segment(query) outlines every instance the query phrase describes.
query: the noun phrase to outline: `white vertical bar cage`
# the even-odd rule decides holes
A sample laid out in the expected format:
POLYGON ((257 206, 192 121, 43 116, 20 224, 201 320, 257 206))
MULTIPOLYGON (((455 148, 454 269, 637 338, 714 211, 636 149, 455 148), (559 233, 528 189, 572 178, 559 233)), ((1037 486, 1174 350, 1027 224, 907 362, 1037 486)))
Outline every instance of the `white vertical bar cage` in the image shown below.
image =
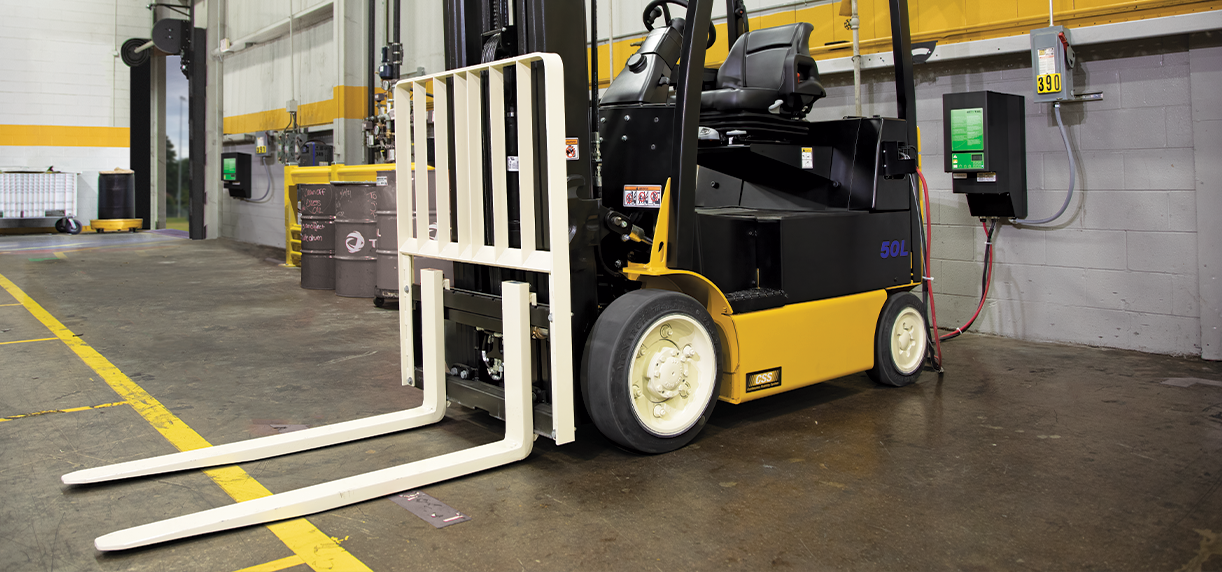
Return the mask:
MULTIPOLYGON (((416 185, 400 184, 398 206, 400 268, 410 268, 413 256, 542 273, 548 275, 550 321, 548 332, 553 430, 551 436, 559 445, 574 440, 574 382, 567 173, 565 157, 563 63, 557 54, 534 53, 515 58, 399 81, 393 93, 401 127, 411 126, 412 133, 396 137, 399 181, 410 181, 414 164, 416 185), (508 179, 511 158, 507 155, 505 73, 512 68, 516 77, 517 163, 520 244, 510 245, 508 179), (436 233, 430 233, 427 182, 427 113, 433 113, 436 202, 436 233), (536 205, 535 189, 542 189, 547 208, 536 205), (484 155, 490 157, 489 185, 485 188, 484 155), (484 237, 486 214, 492 217, 492 237, 484 237), (536 246, 537 235, 547 236, 548 250, 536 246), (491 212, 485 213, 485 193, 490 194, 491 212), (481 118, 486 107, 489 119, 486 127, 481 118), (482 77, 487 74, 486 94, 482 77), (452 163, 448 150, 455 149, 452 163), (535 157, 537 148, 545 156, 535 157)), ((413 319, 411 304, 401 304, 401 353, 405 379, 415 372, 413 319)), ((400 270, 401 290, 410 291, 412 274, 400 270)))
POLYGON ((74 217, 76 213, 76 173, 61 172, 45 173, 12 172, 0 174, 0 219, 20 219, 74 217))

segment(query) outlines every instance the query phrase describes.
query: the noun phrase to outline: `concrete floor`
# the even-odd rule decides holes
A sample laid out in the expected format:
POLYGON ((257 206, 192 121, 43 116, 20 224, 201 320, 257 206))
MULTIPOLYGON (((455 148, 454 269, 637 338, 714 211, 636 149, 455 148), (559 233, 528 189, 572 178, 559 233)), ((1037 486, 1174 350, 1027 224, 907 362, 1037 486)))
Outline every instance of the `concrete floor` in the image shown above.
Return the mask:
MULTIPOLYGON (((1222 570, 1222 385, 1222 363, 968 335, 945 345, 948 372, 902 389, 877 387, 861 374, 740 406, 721 404, 695 444, 671 454, 647 457, 616 450, 589 425, 578 430, 578 442, 559 447, 541 438, 525 462, 422 489, 474 519, 438 530, 385 498, 311 516, 307 520, 350 554, 341 570, 358 560, 373 570, 737 570, 792 569, 1222 570), (1185 387, 1163 383, 1172 377, 1202 380, 1185 387)), ((421 401, 417 389, 399 387, 395 312, 374 308, 370 301, 299 289, 297 271, 276 265, 275 253, 222 241, 194 242, 144 233, 137 235, 0 237, 0 272, 205 439, 220 444, 271 432, 271 424, 315 426, 410 407, 421 401)), ((92 539, 111 531, 234 502, 200 470, 97 486, 64 487, 58 477, 69 471, 176 450, 131 406, 119 405, 0 421, 0 570, 173 570, 311 570, 270 528, 259 526, 119 553, 98 553, 92 539)), ((242 466, 269 490, 279 492, 497 440, 502 426, 484 415, 453 408, 438 426, 242 466)), ((0 417, 109 404, 123 400, 61 340, 0 344, 0 417)), ((52 337, 45 326, 0 289, 0 343, 52 337)))

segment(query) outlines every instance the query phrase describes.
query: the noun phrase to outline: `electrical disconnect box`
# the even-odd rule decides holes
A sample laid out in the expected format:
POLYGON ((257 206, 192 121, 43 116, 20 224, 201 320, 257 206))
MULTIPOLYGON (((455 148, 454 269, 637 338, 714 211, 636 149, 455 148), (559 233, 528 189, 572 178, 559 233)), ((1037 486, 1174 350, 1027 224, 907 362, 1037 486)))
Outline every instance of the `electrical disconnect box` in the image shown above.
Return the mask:
POLYGON ((251 155, 247 153, 227 152, 222 154, 222 180, 231 197, 240 198, 251 198, 251 182, 250 163, 251 155))
POLYGON ((1040 103, 1074 100, 1073 70, 1076 64, 1076 57, 1069 39, 1069 31, 1060 25, 1034 30, 1030 34, 1032 44, 1032 65, 1035 84, 1035 102, 1040 103))
POLYGON ((952 173, 952 189, 954 193, 966 195, 970 214, 977 217, 1023 218, 1027 216, 1026 190, 1025 97, 988 91, 944 94, 944 171, 952 173))

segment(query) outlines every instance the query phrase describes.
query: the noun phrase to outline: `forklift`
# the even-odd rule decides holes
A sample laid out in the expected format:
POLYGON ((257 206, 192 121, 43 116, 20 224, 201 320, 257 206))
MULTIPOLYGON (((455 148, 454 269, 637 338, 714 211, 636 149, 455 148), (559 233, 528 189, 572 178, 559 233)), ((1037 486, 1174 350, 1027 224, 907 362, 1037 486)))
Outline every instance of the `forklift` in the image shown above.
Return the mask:
POLYGON ((437 423, 450 403, 486 411, 507 424, 503 440, 453 453, 111 533, 95 540, 99 550, 119 550, 328 510, 525 459, 539 434, 562 444, 574 441, 577 424, 588 421, 617 446, 645 454, 672 452, 696 438, 718 402, 741 403, 860 372, 887 386, 908 386, 922 373, 930 338, 924 303, 911 291, 922 283, 922 241, 916 185, 915 102, 906 0, 890 0, 899 118, 853 117, 814 123, 804 119, 825 93, 809 49, 811 24, 799 23, 751 31, 741 0, 727 0, 727 59, 719 68, 705 68, 705 51, 719 39, 710 17, 712 0, 652 0, 641 14, 649 33, 600 98, 587 64, 584 3, 564 0, 446 0, 446 72, 400 80, 394 90, 397 125, 401 382, 423 389, 424 402, 417 408, 315 428, 70 473, 64 483, 83 484, 261 459, 437 423))

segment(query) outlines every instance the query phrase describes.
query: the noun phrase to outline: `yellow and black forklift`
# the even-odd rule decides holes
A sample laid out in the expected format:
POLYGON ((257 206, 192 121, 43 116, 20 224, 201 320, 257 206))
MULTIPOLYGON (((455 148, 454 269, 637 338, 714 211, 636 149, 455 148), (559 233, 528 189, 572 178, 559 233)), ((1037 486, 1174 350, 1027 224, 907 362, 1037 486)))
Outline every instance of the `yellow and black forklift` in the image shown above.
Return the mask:
MULTIPOLYGON (((813 26, 804 22, 749 32, 745 8, 739 0, 727 0, 728 58, 719 68, 704 68, 705 51, 719 39, 710 20, 711 1, 653 0, 641 14, 649 33, 601 97, 584 82, 585 65, 563 67, 570 269, 571 342, 536 335, 533 363, 556 352, 572 352, 573 373, 586 413, 603 434, 623 447, 654 454, 682 447, 700 431, 718 399, 737 404, 865 370, 880 384, 908 385, 921 373, 929 338, 923 303, 909 291, 920 284, 922 249, 915 194, 915 102, 905 0, 890 1, 900 118, 851 118, 813 123, 804 119, 825 93, 808 47, 813 26), (671 4, 686 10, 686 18, 671 15, 671 4)), ((505 279, 528 282, 540 305, 548 308, 553 280, 504 265, 469 262, 433 249, 416 252, 455 260, 454 276, 446 288, 447 330, 445 361, 455 376, 446 383, 453 401, 496 412, 496 397, 504 334, 479 308, 505 279)), ((527 53, 517 48, 541 40, 538 51, 558 53, 564 63, 583 62, 586 45, 573 26, 554 34, 558 22, 578 21, 580 8, 543 1, 541 23, 524 3, 450 1, 448 66, 458 69, 527 53), (529 32, 541 25, 548 35, 536 39, 529 32)), ((543 97, 527 100, 514 85, 524 68, 519 66, 504 75, 504 118, 497 122, 484 115, 481 136, 505 126, 505 146, 489 139, 479 146, 483 187, 471 200, 484 200, 486 245, 495 245, 492 197, 499 193, 496 177, 506 176, 508 244, 521 247, 521 194, 521 147, 544 135, 527 136, 519 112, 535 117, 554 103, 543 97), (500 173, 501 160, 514 166, 500 173)), ((571 419, 559 414, 551 377, 569 373, 543 368, 535 373, 537 430, 562 442, 571 419)), ((532 205, 547 204, 546 182, 535 179, 532 205)), ((470 145, 446 139, 452 160, 470 145)), ((549 72, 533 61, 533 82, 549 72)), ((548 249, 541 226, 534 246, 548 249)), ((454 81, 447 82, 447 97, 458 96, 454 81)), ((461 226, 468 217, 456 214, 451 227, 461 226)), ((488 72, 481 72, 481 88, 488 90, 488 72)), ((447 121, 459 113, 447 102, 447 121)))
POLYGON ((401 80, 395 87, 402 383, 423 389, 424 403, 413 409, 290 433, 70 473, 63 482, 81 484, 261 459, 436 423, 450 402, 484 410, 506 422, 505 439, 486 445, 112 533, 96 540, 98 549, 115 550, 323 511, 525 459, 539 434, 562 444, 574 441, 576 426, 587 418, 615 444, 643 453, 666 453, 696 438, 719 400, 736 404, 864 371, 881 384, 901 386, 914 382, 923 368, 930 338, 924 303, 910 291, 921 283, 923 244, 916 193, 915 106, 906 0, 890 0, 899 117, 852 117, 820 123, 804 119, 825 93, 808 47, 812 28, 807 22, 749 31, 742 0, 727 0, 729 56, 719 68, 705 68, 705 50, 719 39, 710 17, 713 0, 653 0, 642 13, 649 35, 599 98, 596 60, 588 67, 585 3, 568 0, 445 0, 447 71, 401 80))

